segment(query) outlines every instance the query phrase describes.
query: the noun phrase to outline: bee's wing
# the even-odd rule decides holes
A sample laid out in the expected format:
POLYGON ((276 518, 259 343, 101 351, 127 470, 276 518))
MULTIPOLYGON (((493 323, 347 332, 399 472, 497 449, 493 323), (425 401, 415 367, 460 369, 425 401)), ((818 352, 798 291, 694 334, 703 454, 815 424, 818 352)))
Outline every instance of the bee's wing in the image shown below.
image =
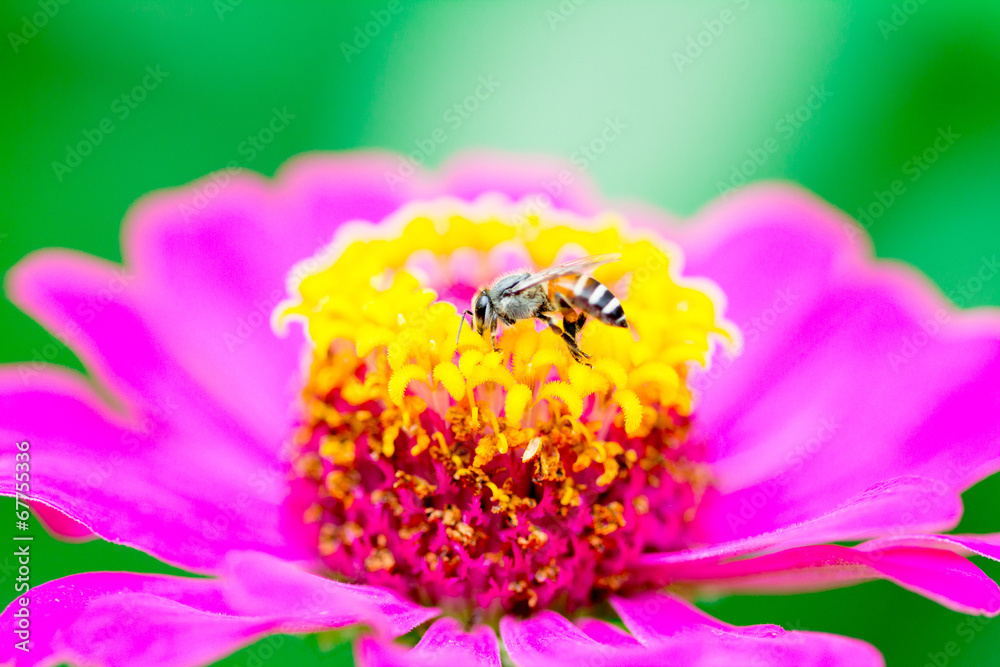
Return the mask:
POLYGON ((611 253, 583 257, 545 269, 529 276, 511 286, 507 291, 512 294, 520 293, 527 289, 563 276, 585 274, 602 265, 619 259, 621 254, 611 253))

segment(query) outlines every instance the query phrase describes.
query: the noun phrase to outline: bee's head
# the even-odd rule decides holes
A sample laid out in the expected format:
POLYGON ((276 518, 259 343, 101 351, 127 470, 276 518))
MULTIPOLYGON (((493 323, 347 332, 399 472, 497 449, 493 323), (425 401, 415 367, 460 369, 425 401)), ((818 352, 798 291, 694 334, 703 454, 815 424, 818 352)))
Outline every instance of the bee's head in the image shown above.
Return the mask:
POLYGON ((485 290, 479 290, 475 295, 472 300, 473 325, 478 334, 482 335, 484 331, 489 327, 489 319, 492 309, 492 304, 485 290))

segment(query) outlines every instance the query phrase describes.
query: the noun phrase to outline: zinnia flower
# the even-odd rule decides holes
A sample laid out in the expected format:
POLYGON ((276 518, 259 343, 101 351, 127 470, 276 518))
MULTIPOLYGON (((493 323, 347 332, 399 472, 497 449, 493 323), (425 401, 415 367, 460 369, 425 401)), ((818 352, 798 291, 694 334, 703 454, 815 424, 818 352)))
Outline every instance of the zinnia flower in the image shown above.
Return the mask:
MULTIPOLYGON (((1000 556, 1000 537, 939 534, 958 524, 962 492, 1000 465, 1000 320, 995 313, 955 311, 923 278, 904 267, 874 260, 862 235, 845 216, 791 186, 758 185, 712 205, 683 227, 649 208, 601 202, 560 164, 468 155, 436 175, 400 172, 398 157, 365 155, 301 157, 270 182, 247 174, 227 174, 141 200, 125 221, 122 267, 69 251, 40 251, 7 275, 10 298, 71 346, 92 376, 31 364, 6 367, 0 376, 4 470, 14 470, 17 442, 30 445, 31 496, 110 541, 129 545, 204 578, 98 571, 41 584, 30 592, 30 653, 5 641, 0 656, 24 664, 191 665, 209 662, 269 633, 306 633, 362 624, 356 658, 365 665, 498 664, 531 665, 881 665, 879 651, 856 639, 765 625, 738 628, 715 620, 688 602, 702 594, 815 590, 883 577, 967 614, 1000 612, 1000 590, 966 555, 1000 556), (620 298, 635 333, 590 321, 579 335, 588 363, 576 363, 558 334, 527 320, 504 329, 496 347, 459 321, 476 287, 516 268, 537 269, 598 252, 621 254, 594 274, 620 298)), ((17 627, 17 600, 4 613, 4 627, 17 627)), ((14 494, 14 476, 4 474, 0 492, 14 494)))

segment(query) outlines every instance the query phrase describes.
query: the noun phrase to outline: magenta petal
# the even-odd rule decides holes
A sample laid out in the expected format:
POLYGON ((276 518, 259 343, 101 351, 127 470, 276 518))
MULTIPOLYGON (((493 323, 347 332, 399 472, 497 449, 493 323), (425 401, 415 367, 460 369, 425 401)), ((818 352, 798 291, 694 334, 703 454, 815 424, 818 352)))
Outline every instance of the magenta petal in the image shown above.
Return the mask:
POLYGON ((234 552, 227 556, 227 571, 235 583, 227 591, 228 599, 246 613, 259 615, 278 614, 285 616, 285 630, 296 632, 309 632, 312 623, 330 623, 325 627, 336 627, 355 622, 350 615, 355 606, 367 610, 369 623, 388 636, 397 637, 439 614, 438 609, 424 607, 399 597, 390 591, 375 587, 342 583, 309 573, 270 555, 253 552, 234 552), (350 603, 342 610, 339 606, 342 602, 350 603))
POLYGON ((854 548, 834 545, 823 545, 794 548, 767 555, 721 563, 693 563, 659 566, 658 575, 672 582, 689 584, 709 593, 772 593, 820 590, 880 578, 887 579, 952 609, 966 613, 996 615, 1000 610, 1000 587, 974 564, 962 556, 937 546, 931 548, 893 544, 876 540, 854 548))
POLYGON ((847 231, 857 229, 849 219, 811 196, 787 186, 749 188, 705 212, 683 240, 687 256, 686 274, 706 276, 720 285, 728 300, 727 315, 743 330, 745 345, 735 361, 719 357, 715 369, 696 382, 702 394, 697 411, 702 436, 713 445, 719 493, 707 499, 696 520, 705 542, 716 542, 764 533, 819 516, 872 485, 899 475, 914 475, 942 481, 957 492, 1000 468, 1000 318, 992 311, 961 313, 945 302, 924 278, 901 266, 872 260, 867 244, 852 245, 847 231), (740 525, 727 524, 726 516, 740 516, 740 525))
MULTIPOLYGON (((219 355, 187 343, 177 334, 157 324, 163 305, 162 296, 151 299, 142 295, 146 282, 131 269, 127 269, 71 251, 47 250, 31 254, 9 272, 7 285, 11 300, 52 331, 60 333, 91 373, 135 415, 136 421, 165 422, 184 426, 192 431, 218 429, 243 442, 243 450, 251 454, 275 456, 289 423, 290 383, 295 375, 297 344, 275 338, 265 323, 266 331, 257 331, 260 339, 274 340, 265 357, 286 362, 280 378, 261 372, 253 362, 243 365, 244 376, 222 384, 220 370, 234 355, 219 355), (207 375, 217 378, 215 382, 206 382, 207 375), (255 409, 247 416, 247 405, 255 409), (254 398, 247 391, 259 392, 254 398), (242 400, 240 410, 233 407, 242 400)), ((172 321, 198 322, 194 312, 183 316, 174 313, 172 321)), ((224 333, 205 330, 205 335, 216 333, 221 345, 224 333)), ((29 383, 36 374, 28 373, 25 378, 29 383)))
POLYGON ((97 378, 139 413, 138 418, 212 424, 243 440, 244 449, 276 454, 288 433, 302 344, 298 337, 276 337, 270 327, 271 312, 286 295, 286 278, 298 261, 311 257, 329 243, 337 227, 346 220, 367 219, 378 221, 406 202, 409 192, 390 193, 384 174, 396 164, 387 156, 363 155, 301 159, 289 164, 275 185, 249 174, 216 174, 188 188, 154 194, 141 200, 127 217, 123 232, 124 267, 73 252, 45 250, 21 261, 6 278, 11 299, 67 343, 97 378))
POLYGON ((575 621, 576 626, 589 637, 602 644, 613 646, 635 647, 640 645, 637 639, 615 625, 599 619, 587 617, 582 617, 575 621))
POLYGON ((717 665, 768 665, 782 667, 878 667, 884 664, 878 651, 866 643, 848 638, 812 632, 787 632, 776 626, 735 627, 724 624, 667 595, 649 595, 627 601, 615 600, 616 609, 641 645, 625 642, 605 628, 597 632, 584 632, 556 613, 546 611, 522 621, 509 617, 502 619, 500 627, 504 644, 512 660, 517 667, 568 666, 603 664, 636 667, 691 667, 717 665), (602 641, 608 635, 612 641, 602 641))
MULTIPOLYGON (((92 386, 74 372, 52 368, 34 371, 30 384, 24 384, 14 368, 0 368, 0 464, 13 470, 17 441, 29 441, 32 470, 30 496, 35 500, 55 507, 106 539, 139 548, 166 561, 195 570, 214 572, 230 549, 258 550, 293 560, 309 558, 312 553, 305 543, 292 539, 282 507, 287 491, 282 467, 260 455, 239 450, 241 443, 215 429, 204 431, 201 438, 182 431, 173 423, 133 425, 109 412, 95 396, 92 386)), ((0 476, 0 493, 14 495, 13 476, 0 476)))
POLYGON ((479 626, 467 633, 463 631, 460 623, 455 618, 441 618, 432 625, 413 649, 407 651, 374 638, 366 637, 359 642, 357 648, 357 664, 366 667, 440 667, 444 664, 465 667, 500 667, 501 661, 498 641, 495 632, 489 627, 479 626))
POLYGON ((595 194, 596 189, 588 176, 570 164, 547 156, 507 155, 491 151, 477 152, 462 153, 445 164, 434 188, 436 194, 445 193, 461 199, 472 201, 487 193, 499 193, 514 201, 523 200, 528 207, 537 204, 542 208, 553 207, 583 215, 592 215, 602 211, 602 203, 595 194))
MULTIPOLYGON (((610 651, 610 648, 589 637, 565 618, 554 612, 545 610, 523 620, 508 616, 501 619, 500 631, 504 646, 514 664, 520 667, 541 667, 547 665, 564 665, 587 659, 603 650, 610 651)), ((631 663, 623 661, 616 664, 626 665, 631 663)))
POLYGON ((390 192, 383 173, 396 167, 387 155, 357 154, 335 157, 305 157, 285 165, 272 183, 251 174, 216 174, 186 188, 154 194, 142 200, 130 214, 123 232, 123 257, 137 276, 132 287, 156 339, 181 367, 223 407, 256 434, 273 453, 281 446, 289 425, 289 404, 299 369, 301 338, 276 336, 270 328, 271 313, 286 296, 286 280, 296 263, 315 255, 330 243, 337 228, 347 220, 380 220, 406 202, 408 191, 390 192), (225 183, 219 188, 214 184, 220 177, 225 183))
MULTIPOLYGON (((889 530, 930 531, 949 528, 957 523, 962 514, 961 498, 940 482, 916 477, 902 477, 874 485, 829 512, 806 521, 781 528, 772 532, 706 546, 690 548, 668 553, 646 555, 643 560, 650 566, 718 559, 767 550, 779 546, 783 548, 828 542, 864 539, 883 535, 889 530)), ((763 502, 759 507, 749 504, 738 512, 726 516, 726 521, 735 533, 743 523, 743 518, 767 507, 763 502)))
MULTIPOLYGON (((140 449, 155 448, 182 460, 190 449, 204 449, 207 443, 231 460, 236 470, 251 466, 263 470, 274 461, 289 427, 290 387, 296 363, 291 361, 278 388, 265 377, 250 375, 232 384, 232 390, 249 385, 272 391, 268 399, 272 412, 258 411, 254 420, 246 419, 229 405, 234 397, 225 388, 206 384, 190 370, 193 366, 208 374, 218 365, 212 356, 198 356, 190 347, 187 367, 171 350, 170 336, 157 331, 151 306, 136 293, 142 281, 136 277, 122 288, 120 268, 83 255, 62 251, 41 251, 18 264, 7 277, 11 298, 51 330, 73 332, 66 341, 105 388, 112 390, 112 399, 124 402, 138 430, 144 431, 140 449)), ((26 386, 38 386, 38 369, 18 367, 26 386)), ((216 465, 205 469, 206 481, 220 468, 216 465)), ((184 465, 192 467, 199 462, 198 457, 184 465)), ((109 446, 106 457, 118 448, 109 446)))
POLYGON ((787 631, 775 625, 733 626, 711 617, 688 603, 668 594, 651 593, 631 598, 612 598, 612 605, 632 634, 646 647, 667 649, 678 647, 690 656, 690 664, 754 664, 800 666, 813 665, 855 667, 884 665, 882 657, 874 647, 860 640, 830 634, 804 631, 787 631))
MULTIPOLYGON (((201 665, 221 657, 271 632, 313 632, 363 622, 394 636, 403 633, 437 613, 397 599, 382 591, 341 584, 302 572, 279 560, 258 554, 232 554, 228 575, 216 580, 127 573, 84 573, 49 582, 33 589, 30 596, 32 651, 23 654, 7 641, 0 648, 0 660, 10 661, 17 655, 19 665, 50 664, 57 661, 116 666, 173 667, 201 665)), ((2 627, 11 628, 20 602, 16 599, 2 614, 2 627)))
POLYGON ((876 551, 891 547, 904 546, 937 549, 947 549, 964 556, 975 555, 983 556, 1000 562, 1000 534, 972 535, 949 534, 947 535, 897 535, 878 538, 862 544, 857 548, 868 551, 876 551))
POLYGON ((50 506, 39 502, 30 502, 29 505, 39 521, 49 533, 64 541, 80 542, 96 538, 92 531, 82 524, 50 506))
POLYGON ((499 667, 500 662, 499 644, 495 633, 490 627, 478 626, 468 633, 463 632, 459 622, 452 618, 443 618, 430 627, 410 654, 432 660, 460 660, 460 664, 481 667, 499 667))

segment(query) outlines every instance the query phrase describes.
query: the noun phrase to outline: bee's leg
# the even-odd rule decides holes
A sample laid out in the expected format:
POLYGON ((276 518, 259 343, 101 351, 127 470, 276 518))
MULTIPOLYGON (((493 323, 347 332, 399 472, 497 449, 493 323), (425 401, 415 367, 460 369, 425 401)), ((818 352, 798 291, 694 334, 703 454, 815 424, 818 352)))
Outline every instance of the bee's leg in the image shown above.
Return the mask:
POLYGON ((557 294, 557 298, 559 310, 563 317, 562 326, 566 333, 575 340, 579 332, 582 328, 587 318, 586 313, 576 310, 567 300, 563 294, 557 294))
POLYGON ((586 320, 587 316, 585 313, 579 313, 575 321, 571 321, 564 318, 563 327, 568 335, 576 339, 579 332, 582 328, 586 320))
POLYGON ((500 349, 499 341, 507 327, 512 327, 516 324, 516 320, 502 317, 498 317, 492 324, 490 336, 492 351, 496 351, 500 349))
POLYGON ((588 359, 590 357, 580 349, 574 337, 561 328, 556 320, 546 315, 544 318, 551 329, 561 337, 569 349, 575 361, 582 363, 584 359, 588 359))

